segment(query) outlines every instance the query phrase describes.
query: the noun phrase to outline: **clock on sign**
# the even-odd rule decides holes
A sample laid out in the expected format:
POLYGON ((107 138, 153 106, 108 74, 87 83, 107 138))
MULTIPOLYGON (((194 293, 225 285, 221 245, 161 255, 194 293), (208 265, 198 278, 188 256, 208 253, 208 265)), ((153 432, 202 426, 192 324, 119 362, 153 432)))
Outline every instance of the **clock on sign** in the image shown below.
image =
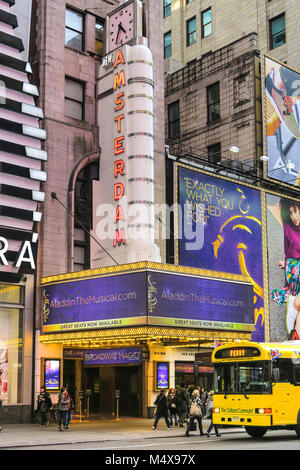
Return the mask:
POLYGON ((134 38, 134 2, 130 2, 132 3, 124 4, 121 8, 116 10, 113 14, 110 15, 109 24, 109 50, 111 51, 124 44, 128 42, 134 38))

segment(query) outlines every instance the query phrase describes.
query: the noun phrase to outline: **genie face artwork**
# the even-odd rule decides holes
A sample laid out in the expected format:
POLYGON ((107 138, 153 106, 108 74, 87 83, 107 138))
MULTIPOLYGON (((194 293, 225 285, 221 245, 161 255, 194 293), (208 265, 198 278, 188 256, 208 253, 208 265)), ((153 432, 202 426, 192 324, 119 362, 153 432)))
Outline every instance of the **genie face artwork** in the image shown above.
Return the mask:
POLYGON ((179 264, 216 271, 249 276, 253 285, 256 329, 252 336, 253 340, 261 341, 264 337, 263 263, 262 248, 261 193, 255 189, 226 180, 208 175, 183 166, 178 165, 178 202, 181 208, 185 207, 182 223, 182 237, 178 240, 177 253, 179 264), (191 225, 191 232, 196 233, 196 224, 203 224, 203 240, 201 246, 193 250, 190 241, 186 239, 184 226, 191 225))

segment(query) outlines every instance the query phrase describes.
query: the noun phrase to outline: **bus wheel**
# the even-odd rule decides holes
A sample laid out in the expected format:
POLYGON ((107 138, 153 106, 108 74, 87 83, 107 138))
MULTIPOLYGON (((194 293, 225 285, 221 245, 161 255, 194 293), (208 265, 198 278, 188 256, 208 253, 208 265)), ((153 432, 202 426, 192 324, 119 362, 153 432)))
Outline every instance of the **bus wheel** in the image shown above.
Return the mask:
POLYGON ((264 436, 266 434, 267 430, 266 428, 262 427, 249 426, 245 426, 245 429, 248 434, 252 437, 256 438, 260 438, 264 436))

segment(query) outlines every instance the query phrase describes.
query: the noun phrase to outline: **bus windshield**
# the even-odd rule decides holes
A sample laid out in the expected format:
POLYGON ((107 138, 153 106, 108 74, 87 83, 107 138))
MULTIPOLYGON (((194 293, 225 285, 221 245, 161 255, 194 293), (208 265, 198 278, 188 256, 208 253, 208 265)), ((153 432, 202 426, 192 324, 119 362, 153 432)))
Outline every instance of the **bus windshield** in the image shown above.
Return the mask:
POLYGON ((266 361, 260 361, 254 362, 243 362, 215 364, 214 375, 214 381, 215 393, 223 393, 227 394, 238 393, 249 394, 254 393, 256 394, 271 393, 270 368, 270 363, 266 361))

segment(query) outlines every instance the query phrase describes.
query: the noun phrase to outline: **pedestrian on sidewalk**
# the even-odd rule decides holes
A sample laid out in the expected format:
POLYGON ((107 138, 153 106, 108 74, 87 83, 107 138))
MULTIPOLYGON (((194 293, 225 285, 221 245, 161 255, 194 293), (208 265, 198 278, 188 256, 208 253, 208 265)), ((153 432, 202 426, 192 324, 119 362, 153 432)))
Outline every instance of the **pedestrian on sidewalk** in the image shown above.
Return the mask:
POLYGON ((206 403, 208 399, 208 393, 203 386, 200 391, 201 406, 202 416, 205 417, 207 412, 206 405, 206 403))
POLYGON ((168 400, 168 405, 170 421, 171 425, 173 425, 173 418, 174 420, 174 425, 177 426, 178 426, 177 417, 177 413, 176 404, 174 400, 175 396, 175 390, 174 388, 170 388, 167 398, 168 400))
POLYGON ((213 398, 214 392, 215 391, 211 390, 208 395, 208 399, 206 404, 207 408, 207 413, 210 420, 211 418, 211 422, 207 430, 206 435, 208 437, 210 437, 210 433, 213 428, 214 428, 216 436, 219 437, 222 435, 219 433, 218 426, 215 424, 213 424, 213 398))
POLYGON ((40 392, 37 398, 37 411, 40 413, 41 417, 41 426, 43 427, 47 427, 48 425, 48 414, 52 407, 52 402, 50 396, 50 395, 46 390, 45 386, 41 386, 40 388, 40 392))
POLYGON ((163 417, 165 420, 168 429, 171 429, 171 425, 169 421, 168 404, 166 393, 166 390, 162 389, 160 393, 157 397, 154 403, 156 407, 155 420, 153 425, 153 429, 156 430, 159 419, 163 417))
POLYGON ((179 419, 179 425, 180 427, 184 427, 183 423, 186 418, 188 414, 188 412, 189 398, 188 393, 184 386, 184 384, 181 384, 181 386, 176 392, 175 397, 174 399, 176 404, 177 412, 179 419))
POLYGON ((68 390, 66 390, 66 395, 69 400, 69 406, 67 418, 67 422, 66 429, 69 430, 70 430, 69 425, 72 419, 73 412, 75 408, 74 401, 71 395, 70 395, 68 390))
POLYGON ((70 401, 67 396, 65 387, 62 387, 58 397, 57 409, 58 411, 58 427, 59 431, 67 431, 67 423, 68 413, 70 406, 70 401), (62 427, 63 424, 63 429, 62 427))
POLYGON ((197 389, 195 390, 194 390, 191 397, 190 406, 189 421, 187 425, 186 436, 187 437, 189 437, 189 432, 192 430, 195 419, 197 420, 199 429, 200 436, 204 436, 202 424, 202 420, 201 403, 199 391, 197 389))

